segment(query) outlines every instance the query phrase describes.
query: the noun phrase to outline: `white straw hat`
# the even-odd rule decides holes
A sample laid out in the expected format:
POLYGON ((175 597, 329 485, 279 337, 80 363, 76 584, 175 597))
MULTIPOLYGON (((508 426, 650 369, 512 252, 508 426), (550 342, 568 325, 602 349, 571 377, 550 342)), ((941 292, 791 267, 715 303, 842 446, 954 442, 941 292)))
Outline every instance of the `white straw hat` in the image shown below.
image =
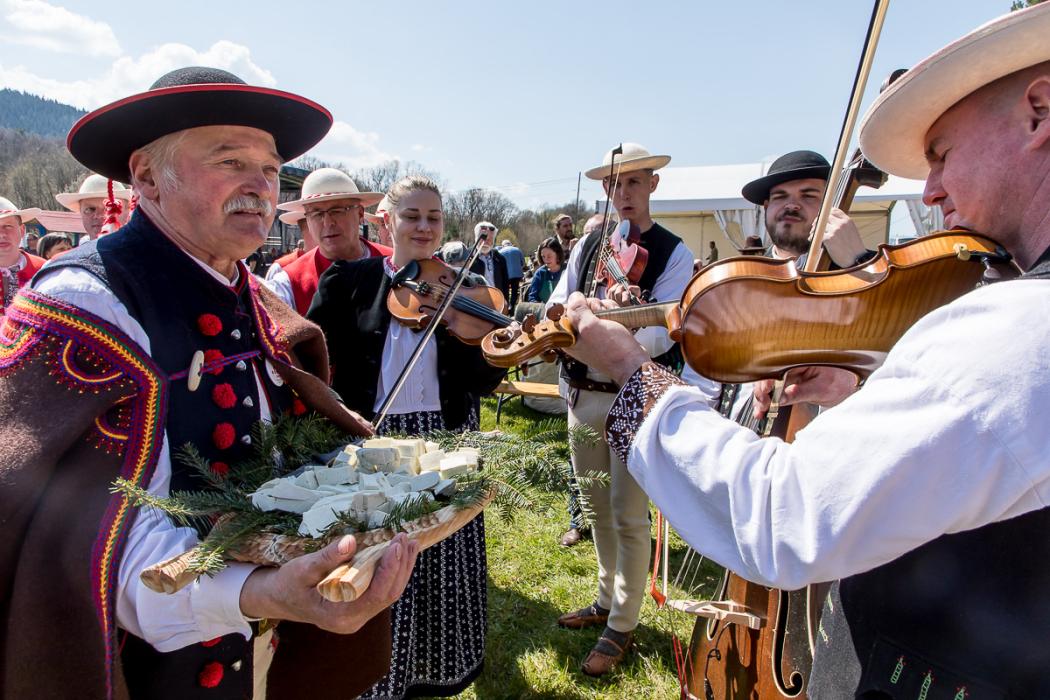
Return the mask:
POLYGON ((375 213, 366 212, 365 215, 366 220, 376 224, 381 223, 383 219, 382 214, 384 212, 390 211, 391 204, 388 196, 384 196, 377 207, 375 213))
POLYGON ((935 122, 955 104, 980 88, 1012 73, 1050 59, 1050 3, 1043 3, 1023 10, 1011 12, 987 23, 929 56, 903 75, 882 93, 868 111, 861 125, 859 141, 864 155, 879 168, 894 175, 923 180, 930 172, 925 157, 925 137, 935 122))
POLYGON ((18 216, 23 224, 35 218, 43 211, 39 208, 19 209, 12 201, 0 196, 0 218, 4 218, 10 216, 18 216))
MULTIPOLYGON (((672 157, 665 155, 653 155, 640 144, 625 142, 622 146, 623 153, 616 156, 616 165, 620 173, 648 169, 657 170, 667 165, 672 157)), ((612 154, 615 149, 611 149, 604 156, 602 165, 585 171, 585 175, 590 179, 601 180, 613 174, 612 154)))
POLYGON ((332 168, 321 168, 312 172, 305 178, 300 199, 279 204, 277 209, 293 212, 304 212, 306 204, 343 199, 353 199, 363 206, 369 206, 379 201, 384 197, 383 193, 371 192, 360 192, 356 184, 350 176, 339 170, 332 168))
MULTIPOLYGON (((108 198, 108 186, 109 180, 104 176, 97 174, 91 174, 83 181, 77 193, 62 193, 55 195, 56 200, 63 206, 72 211, 79 212, 81 200, 87 199, 108 198)), ((124 184, 113 181, 113 194, 115 199, 130 201, 132 193, 124 184)))
POLYGON ((288 225, 301 227, 301 222, 305 217, 304 212, 296 211, 291 212, 285 212, 279 215, 278 217, 280 221, 288 225))

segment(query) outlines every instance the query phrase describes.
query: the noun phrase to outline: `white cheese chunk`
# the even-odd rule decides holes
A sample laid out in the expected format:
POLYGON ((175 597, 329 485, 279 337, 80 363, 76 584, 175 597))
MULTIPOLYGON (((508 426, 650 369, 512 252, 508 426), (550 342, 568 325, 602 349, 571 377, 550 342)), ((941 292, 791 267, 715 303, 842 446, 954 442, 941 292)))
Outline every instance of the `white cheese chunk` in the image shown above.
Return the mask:
POLYGON ((305 488, 305 489, 316 490, 319 484, 316 475, 314 471, 307 470, 295 478, 294 483, 298 486, 305 488))
POLYGON ((380 437, 378 438, 372 438, 364 441, 362 447, 365 448, 390 448, 394 447, 395 441, 391 438, 380 437))
POLYGON ((352 484, 357 483, 359 478, 358 472, 353 468, 349 466, 343 466, 341 467, 334 467, 316 472, 315 476, 318 486, 323 485, 329 485, 352 484))
POLYGON ((410 490, 414 492, 432 488, 436 486, 441 480, 439 473, 435 471, 424 472, 413 478, 410 483, 410 490))
POLYGON ((432 490, 436 496, 443 497, 449 497, 455 494, 456 490, 456 483, 454 479, 442 479, 432 490))
POLYGON ((272 487, 269 491, 274 497, 280 499, 309 501, 307 502, 312 503, 320 497, 317 491, 302 487, 294 483, 295 479, 284 479, 272 487))
POLYGON ((438 450, 426 453, 419 458, 419 471, 422 472, 439 469, 441 461, 446 455, 442 450, 438 449, 438 450))
POLYGON ((357 456, 359 461, 359 465, 362 470, 375 471, 379 470, 388 471, 392 471, 398 468, 400 460, 399 454, 397 450, 391 447, 385 448, 364 448, 358 451, 357 456))
POLYGON ((425 441, 425 452, 431 452, 440 450, 440 444, 436 442, 429 441, 425 441))
POLYGON ((276 509, 275 498, 269 492, 260 490, 252 494, 251 499, 253 506, 263 511, 269 512, 276 509))

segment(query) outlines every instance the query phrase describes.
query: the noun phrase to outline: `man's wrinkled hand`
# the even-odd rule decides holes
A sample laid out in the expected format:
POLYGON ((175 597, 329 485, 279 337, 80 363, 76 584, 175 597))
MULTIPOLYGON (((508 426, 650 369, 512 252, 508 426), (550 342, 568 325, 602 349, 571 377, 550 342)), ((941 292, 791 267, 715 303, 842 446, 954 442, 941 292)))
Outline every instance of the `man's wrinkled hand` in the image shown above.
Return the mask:
POLYGON ((589 299, 577 292, 569 297, 566 307, 566 313, 576 333, 576 343, 566 350, 570 355, 598 372, 608 375, 621 385, 650 357, 627 328, 620 324, 598 318, 594 312, 616 306, 611 300, 600 301, 596 299, 589 299))
POLYGON ((607 299, 613 301, 617 306, 624 307, 641 303, 641 288, 635 285, 630 285, 626 286, 616 283, 609 288, 606 295, 607 299))
MULTIPOLYGON (((805 367, 791 370, 787 374, 780 402, 783 406, 799 403, 811 403, 825 408, 838 404, 857 390, 858 377, 850 371, 833 367, 805 367)), ((763 419, 770 408, 775 380, 762 380, 754 383, 754 415, 756 419, 763 419)))
POLYGON ((397 600, 407 586, 420 546, 402 533, 396 536, 379 562, 369 587, 357 600, 347 603, 337 603, 325 600, 316 590, 317 584, 339 566, 350 561, 356 551, 356 542, 352 536, 343 537, 317 552, 301 556, 280 567, 256 569, 246 580, 240 595, 241 610, 245 617, 295 621, 312 624, 322 629, 339 634, 348 634, 358 631, 362 626, 397 600))

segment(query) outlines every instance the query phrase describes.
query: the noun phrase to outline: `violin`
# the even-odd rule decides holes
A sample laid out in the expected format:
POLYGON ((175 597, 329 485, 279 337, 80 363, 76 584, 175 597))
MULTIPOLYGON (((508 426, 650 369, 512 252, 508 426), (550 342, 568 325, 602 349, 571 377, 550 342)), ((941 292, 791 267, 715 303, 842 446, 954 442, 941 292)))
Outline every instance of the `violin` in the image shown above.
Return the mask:
MULTIPOLYGON (((423 259, 408 263, 395 274, 390 292, 387 297, 387 307, 393 317, 402 324, 417 330, 426 328, 434 319, 438 309, 459 272, 438 259, 423 259)), ((467 344, 478 345, 484 336, 494 330, 509 326, 515 320, 505 314, 507 307, 505 298, 498 289, 474 283, 467 277, 452 301, 448 310, 440 321, 454 337, 467 344)))
POLYGON ((637 285, 646 267, 648 260, 648 251, 640 245, 641 233, 639 227, 628 221, 622 221, 606 238, 601 244, 595 276, 599 280, 604 280, 608 287, 618 283, 625 288, 631 285, 637 285))

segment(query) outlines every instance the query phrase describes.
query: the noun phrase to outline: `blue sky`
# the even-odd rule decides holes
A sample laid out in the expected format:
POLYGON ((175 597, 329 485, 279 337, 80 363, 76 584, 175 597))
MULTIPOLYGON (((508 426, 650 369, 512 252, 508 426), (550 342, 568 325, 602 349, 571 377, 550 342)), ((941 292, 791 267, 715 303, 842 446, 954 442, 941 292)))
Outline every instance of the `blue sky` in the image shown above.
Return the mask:
MULTIPOLYGON (((598 164, 603 152, 620 141, 635 141, 673 157, 672 166, 754 162, 802 147, 832 154, 872 6, 861 0, 634 2, 372 2, 255 2, 105 3, 64 0, 0 0, 0 16, 7 28, 0 50, 0 86, 13 87, 90 108, 145 88, 163 72, 182 65, 204 63, 230 69, 249 81, 301 93, 329 107, 338 124, 313 154, 362 167, 392 157, 418 161, 443 175, 450 189, 479 186, 496 187, 523 206, 565 202, 575 197, 577 172, 598 164)), ((1009 9, 1009 0, 896 0, 890 7, 865 104, 870 103, 883 77, 896 67, 907 67, 947 42, 1009 9)), ((600 189, 584 180, 583 199, 597 199, 600 189)))

